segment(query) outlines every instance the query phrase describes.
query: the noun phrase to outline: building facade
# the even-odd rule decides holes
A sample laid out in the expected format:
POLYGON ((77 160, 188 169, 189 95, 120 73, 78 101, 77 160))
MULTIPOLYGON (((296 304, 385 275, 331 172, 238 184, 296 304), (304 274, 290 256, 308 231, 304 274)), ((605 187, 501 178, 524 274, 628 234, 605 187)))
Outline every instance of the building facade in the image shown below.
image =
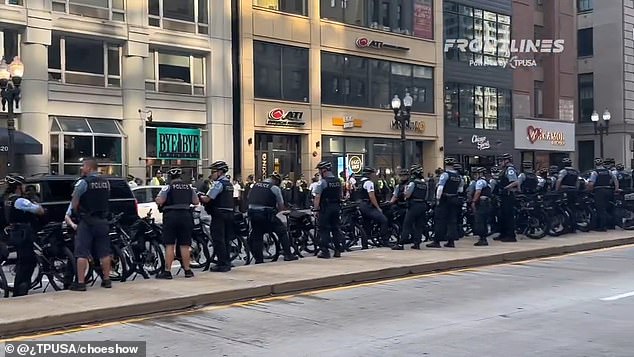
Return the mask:
POLYGON ((572 156, 576 150, 575 134, 576 62, 576 21, 575 0, 546 1, 522 0, 513 0, 513 35, 517 42, 523 40, 533 40, 540 53, 517 53, 520 59, 535 60, 535 66, 518 67, 513 70, 513 107, 515 147, 519 154, 518 159, 522 161, 531 161, 536 169, 547 168, 551 165, 560 165, 562 158, 572 156), (560 40, 561 52, 548 52, 546 45, 560 40), (526 16, 527 12, 535 16, 526 16))
MULTIPOLYGON (((231 4, 222 0, 161 0, 139 1, 109 0, 0 0, 0 32, 1 40, 0 56, 9 59, 19 55, 25 66, 21 106, 17 113, 18 130, 42 145, 39 153, 20 151, 20 143, 16 141, 17 156, 20 160, 17 170, 27 173, 52 172, 62 174, 78 174, 82 157, 96 156, 103 172, 118 175, 130 174, 145 179, 152 177, 156 170, 177 166, 183 167, 186 177, 197 175, 210 160, 225 159, 232 165, 233 147, 226 140, 232 133, 231 18, 231 4)), ((1 152, 0 160, 7 160, 1 152)))
POLYGON ((634 132, 634 5, 631 0, 617 1, 604 1, 578 0, 577 7, 578 69, 579 112, 577 118, 577 135, 579 158, 579 166, 584 169, 591 169, 593 158, 601 156, 613 158, 627 167, 632 168, 632 132, 634 132), (597 112, 600 118, 606 109, 612 114, 607 134, 604 138, 603 156, 601 152, 601 140, 595 133, 591 117, 593 110, 597 112))
POLYGON ((394 113, 388 105, 396 94, 402 99, 407 92, 413 97, 412 114, 407 130, 405 149, 408 164, 421 163, 429 174, 441 163, 443 153, 442 96, 442 6, 440 0, 346 1, 301 1, 254 0, 233 2, 238 6, 240 93, 237 107, 241 112, 236 118, 236 160, 241 161, 241 175, 255 174, 259 178, 274 171, 297 178, 300 174, 312 176, 316 162, 330 159, 339 172, 359 172, 363 166, 371 166, 389 174, 400 165, 401 145, 399 124, 393 122, 394 113))

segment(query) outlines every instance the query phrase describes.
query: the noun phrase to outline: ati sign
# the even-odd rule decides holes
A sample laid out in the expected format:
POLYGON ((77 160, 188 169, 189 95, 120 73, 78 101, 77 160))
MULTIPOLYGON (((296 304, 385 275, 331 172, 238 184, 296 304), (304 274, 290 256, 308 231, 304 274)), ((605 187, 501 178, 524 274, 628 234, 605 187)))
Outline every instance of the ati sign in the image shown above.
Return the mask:
POLYGON ((267 125, 278 126, 295 127, 299 127, 305 125, 305 123, 302 118, 303 118, 303 112, 297 111, 285 111, 279 108, 275 108, 268 113, 267 125))
POLYGON ((157 159, 163 159, 200 160, 200 129, 157 128, 157 139, 156 143, 157 149, 157 159))
POLYGON ((401 51, 408 51, 411 49, 409 48, 385 43, 381 41, 371 40, 364 38, 357 38, 355 43, 358 48, 364 48, 383 49, 401 51))

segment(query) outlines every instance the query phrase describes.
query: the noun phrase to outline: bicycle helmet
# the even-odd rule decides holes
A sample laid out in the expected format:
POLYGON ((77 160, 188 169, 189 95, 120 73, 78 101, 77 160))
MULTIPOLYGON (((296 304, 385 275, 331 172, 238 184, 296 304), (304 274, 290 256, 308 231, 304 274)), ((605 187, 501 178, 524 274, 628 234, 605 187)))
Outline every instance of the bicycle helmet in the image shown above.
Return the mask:
POLYGON ((5 182, 10 185, 21 185, 25 184, 25 179, 23 176, 10 174, 5 177, 5 182))
POLYGON ((168 175, 170 175, 172 177, 181 176, 182 174, 182 169, 180 168, 172 168, 168 171, 168 175))
POLYGON ((280 183, 282 180, 282 178, 280 174, 276 172, 273 172, 270 176, 270 178, 278 180, 280 183))
POLYGON ((364 167, 362 171, 363 174, 371 174, 376 173, 376 170, 374 168, 368 167, 364 167))
POLYGON ((594 164, 597 166, 603 165, 604 162, 603 159, 599 158, 595 158, 594 160, 594 164))
POLYGON ((619 164, 616 164, 615 168, 620 171, 625 169, 624 165, 621 163, 617 163, 619 164))
POLYGON ((220 171, 227 172, 228 170, 228 166, 226 162, 224 161, 214 161, 209 168, 213 171, 220 171))
POLYGON ((491 171, 491 174, 496 175, 497 175, 501 172, 499 167, 492 167, 490 171, 491 171))
POLYGON ((566 165, 570 165, 572 164, 572 160, 569 158, 564 158, 561 160, 562 164, 566 165))
POLYGON ((455 158, 449 157, 445 158, 444 161, 445 165, 452 165, 456 163, 456 162, 455 158))
POLYGON ((325 169, 329 171, 332 169, 332 163, 328 161, 322 161, 317 164, 316 169, 325 169))
POLYGON ((512 160, 513 157, 512 156, 510 153, 505 153, 502 155, 502 159, 507 160, 512 160))
POLYGON ((410 174, 415 175, 419 175, 423 174, 423 168, 419 165, 413 165, 410 169, 410 174))

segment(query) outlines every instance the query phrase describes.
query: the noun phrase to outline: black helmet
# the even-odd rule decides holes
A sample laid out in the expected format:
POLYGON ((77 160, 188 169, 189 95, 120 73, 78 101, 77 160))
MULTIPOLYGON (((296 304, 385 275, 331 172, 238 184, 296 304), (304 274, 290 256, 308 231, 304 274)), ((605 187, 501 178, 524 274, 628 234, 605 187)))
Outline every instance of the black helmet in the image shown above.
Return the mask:
POLYGON ((409 169, 410 174, 415 175, 421 175, 423 172, 423 168, 419 165, 414 165, 409 169))
POLYGON ((512 160, 513 157, 512 156, 510 153, 505 153, 502 155, 502 159, 507 160, 512 160))
POLYGON ((270 178, 275 179, 281 182, 282 180, 282 178, 280 174, 276 172, 273 172, 270 176, 270 178))
POLYGON ((624 170, 624 165, 621 163, 619 163, 615 165, 615 168, 620 171, 623 170, 624 170))
POLYGON ((456 163, 456 162, 455 158, 451 157, 446 157, 444 160, 445 165, 452 165, 456 163))
POLYGON ((564 158, 561 160, 562 164, 568 165, 572 164, 572 160, 569 158, 564 158))
POLYGON ((462 170, 463 168, 461 164, 459 163, 454 163, 453 165, 453 169, 458 170, 462 170))
POLYGON ((372 174, 376 172, 377 171, 373 168, 369 167, 364 167, 362 171, 363 174, 372 174))
POLYGON ((615 163, 615 159, 611 158, 605 158, 604 161, 605 164, 610 165, 614 165, 615 163))
POLYGON ((173 168, 172 168, 168 171, 168 175, 172 176, 170 177, 175 177, 183 175, 182 174, 182 169, 177 167, 173 168))
POLYGON ((555 173, 559 172, 559 167, 556 165, 551 165, 549 168, 549 172, 551 173, 555 173))
POLYGON ((5 182, 10 185, 21 185, 25 184, 25 179, 23 176, 10 174, 5 177, 5 182))
POLYGON ((224 161, 215 161, 215 162, 211 164, 209 168, 213 171, 220 171, 227 172, 228 170, 228 166, 226 162, 224 161))
POLYGON ((473 171, 475 173, 479 173, 483 174, 487 172, 486 168, 484 167, 476 167, 478 168, 474 168, 473 171))
POLYGON ((549 174, 548 173, 548 169, 544 168, 540 168, 542 169, 539 169, 538 173, 541 175, 549 174))
POLYGON ((492 167, 490 171, 491 171, 491 174, 496 175, 500 173, 501 171, 499 167, 495 166, 496 167, 492 167))
POLYGON ((325 169, 329 171, 332 169, 332 163, 328 161, 322 161, 317 164, 316 169, 325 169))
POLYGON ((594 164, 597 166, 603 165, 603 161, 604 163, 603 159, 599 158, 595 158, 594 160, 594 164))
POLYGON ((406 176, 410 175, 411 171, 406 169, 399 169, 398 171, 398 175, 401 176, 406 176))

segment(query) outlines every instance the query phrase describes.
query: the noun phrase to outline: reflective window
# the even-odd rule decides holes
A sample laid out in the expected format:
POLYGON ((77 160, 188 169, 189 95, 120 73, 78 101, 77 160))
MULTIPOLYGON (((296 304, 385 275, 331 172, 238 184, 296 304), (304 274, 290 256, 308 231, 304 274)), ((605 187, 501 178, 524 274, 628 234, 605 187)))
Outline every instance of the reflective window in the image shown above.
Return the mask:
POLYGON ((169 30, 202 34, 209 34, 208 22, 209 16, 209 1, 205 0, 148 0, 148 12, 149 16, 148 21, 150 26, 163 28, 169 30))
POLYGON ((586 28, 578 30, 577 42, 578 48, 578 57, 587 57, 593 55, 593 28, 586 28))
POLYGON ((206 59, 202 56, 171 51, 154 50, 150 52, 150 56, 144 60, 146 89, 152 91, 171 93, 194 95, 204 95, 205 91, 205 63, 206 59))
POLYGON ((445 121, 447 125, 492 130, 511 130, 511 90, 482 86, 477 86, 465 84, 450 83, 446 83, 444 100, 445 106, 445 121))
POLYGON ((578 74, 579 109, 579 122, 591 122, 591 115, 594 109, 594 95, 593 76, 592 72, 587 74, 578 74))
POLYGON ((279 99, 304 102, 308 102, 309 92, 308 61, 308 49, 297 47, 280 45, 266 42, 254 41, 254 77, 255 97, 262 98, 279 99))
POLYGON ((450 126, 457 126, 459 125, 458 121, 460 117, 459 98, 460 92, 458 84, 449 84, 445 86, 444 103, 445 123, 450 126))
POLYGON ((111 2, 108 0, 52 0, 52 11, 61 12, 86 17, 97 18, 105 20, 120 21, 125 21, 125 15, 124 0, 112 0, 111 2))
POLYGON ((17 30, 4 29, 0 29, 0 58, 5 58, 6 62, 11 62, 14 57, 19 56, 19 48, 20 36, 17 30))
POLYGON ((253 0, 253 5, 257 7, 261 7, 269 9, 274 10, 295 14, 307 16, 307 0, 253 0))
POLYGON ((593 0, 577 0, 577 8, 578 12, 583 12, 592 11, 593 9, 593 0))

